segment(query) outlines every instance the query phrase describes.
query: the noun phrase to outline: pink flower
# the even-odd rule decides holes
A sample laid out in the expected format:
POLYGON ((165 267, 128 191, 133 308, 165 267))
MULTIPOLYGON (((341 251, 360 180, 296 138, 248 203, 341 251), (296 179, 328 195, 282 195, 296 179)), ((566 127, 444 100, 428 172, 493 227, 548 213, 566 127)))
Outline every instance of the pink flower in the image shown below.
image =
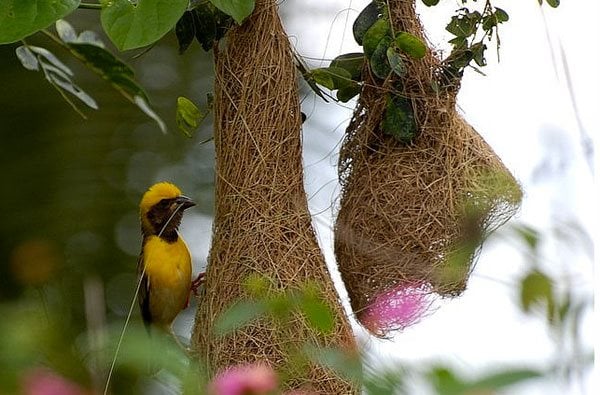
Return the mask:
POLYGON ((277 381, 277 377, 273 369, 268 365, 261 363, 255 363, 253 364, 239 365, 228 368, 218 374, 209 385, 209 393, 212 395, 257 395, 268 394, 276 390, 278 385, 277 381))
POLYGON ((374 297, 371 303, 358 317, 359 321, 370 331, 379 336, 384 336, 389 332, 394 330, 403 329, 418 322, 425 314, 429 309, 431 305, 431 293, 428 287, 424 284, 399 284, 397 286, 374 297))
POLYGON ((75 383, 55 373, 48 369, 41 368, 37 368, 26 373, 22 380, 23 395, 86 395, 87 392, 75 383))

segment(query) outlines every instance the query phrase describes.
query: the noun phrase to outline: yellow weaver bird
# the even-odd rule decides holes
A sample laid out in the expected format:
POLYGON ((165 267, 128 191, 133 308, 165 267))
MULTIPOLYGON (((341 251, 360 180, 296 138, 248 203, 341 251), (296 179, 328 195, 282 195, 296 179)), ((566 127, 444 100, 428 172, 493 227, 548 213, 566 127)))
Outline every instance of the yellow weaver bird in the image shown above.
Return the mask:
POLYGON ((190 291, 194 291, 202 280, 204 274, 200 274, 194 282, 191 281, 192 268, 190 252, 185 242, 178 232, 178 228, 180 224, 185 210, 195 205, 191 199, 182 195, 180 189, 171 183, 161 182, 150 187, 143 196, 140 205, 140 217, 143 240, 142 249, 138 263, 138 273, 140 280, 138 295, 138 300, 144 322, 147 326, 154 325, 171 332, 171 325, 175 318, 188 304, 190 291))

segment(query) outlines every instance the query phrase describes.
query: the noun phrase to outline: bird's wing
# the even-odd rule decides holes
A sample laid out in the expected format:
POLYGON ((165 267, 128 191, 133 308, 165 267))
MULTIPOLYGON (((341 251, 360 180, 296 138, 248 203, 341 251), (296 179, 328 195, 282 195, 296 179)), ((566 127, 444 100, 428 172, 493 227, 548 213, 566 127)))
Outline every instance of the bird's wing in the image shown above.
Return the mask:
POLYGON ((143 320, 146 325, 150 325, 152 322, 152 318, 150 308, 150 282, 148 276, 144 272, 144 256, 142 251, 138 260, 137 270, 138 274, 138 281, 142 282, 139 284, 138 297, 138 302, 140 307, 143 320))

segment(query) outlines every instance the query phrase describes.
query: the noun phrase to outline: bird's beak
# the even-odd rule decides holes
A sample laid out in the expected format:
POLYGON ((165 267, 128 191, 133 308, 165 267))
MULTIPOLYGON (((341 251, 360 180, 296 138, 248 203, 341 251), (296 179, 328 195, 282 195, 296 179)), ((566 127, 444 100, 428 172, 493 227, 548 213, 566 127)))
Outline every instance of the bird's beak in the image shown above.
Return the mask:
POLYGON ((191 199, 185 196, 178 196, 175 200, 176 203, 181 206, 181 209, 184 210, 188 208, 192 207, 196 205, 191 199))

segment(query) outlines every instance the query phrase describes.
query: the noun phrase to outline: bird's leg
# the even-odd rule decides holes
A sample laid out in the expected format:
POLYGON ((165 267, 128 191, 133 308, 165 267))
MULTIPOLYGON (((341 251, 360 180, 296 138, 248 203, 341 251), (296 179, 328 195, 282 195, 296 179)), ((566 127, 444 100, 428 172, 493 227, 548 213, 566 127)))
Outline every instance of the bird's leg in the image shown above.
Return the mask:
POLYGON ((191 291, 195 294, 193 295, 198 296, 198 288, 204 283, 205 279, 205 272, 202 272, 198 274, 197 278, 192 281, 191 286, 191 291))

